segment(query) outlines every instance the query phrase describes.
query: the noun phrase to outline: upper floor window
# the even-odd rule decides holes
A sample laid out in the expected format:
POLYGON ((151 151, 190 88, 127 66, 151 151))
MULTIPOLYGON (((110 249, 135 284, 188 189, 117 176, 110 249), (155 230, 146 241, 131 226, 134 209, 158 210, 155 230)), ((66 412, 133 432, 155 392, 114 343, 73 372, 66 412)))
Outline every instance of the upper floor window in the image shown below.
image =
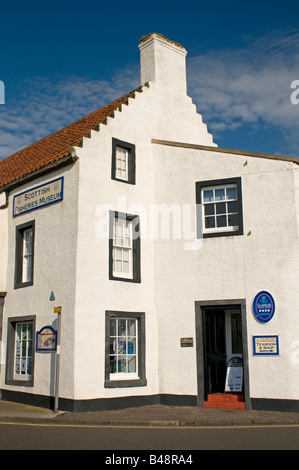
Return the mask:
POLYGON ((115 217, 113 227, 113 251, 112 255, 113 261, 113 276, 119 276, 129 278, 133 278, 133 247, 132 226, 132 222, 124 218, 119 218, 115 217))
POLYGON ((235 179, 217 180, 201 182, 196 183, 196 191, 197 203, 202 211, 198 215, 201 219, 203 237, 209 237, 235 235, 239 235, 243 234, 242 206, 241 183, 241 177, 235 179))
POLYGON ((140 282, 140 229, 139 218, 138 216, 115 212, 110 212, 109 254, 109 279, 126 280, 134 282, 140 282))
POLYGON ((112 138, 112 172, 111 177, 115 180, 120 181, 131 184, 135 184, 135 145, 112 138))
POLYGON ((16 227, 16 244, 15 267, 15 288, 24 287, 33 284, 34 256, 34 231, 35 225, 34 220, 25 224, 16 227))

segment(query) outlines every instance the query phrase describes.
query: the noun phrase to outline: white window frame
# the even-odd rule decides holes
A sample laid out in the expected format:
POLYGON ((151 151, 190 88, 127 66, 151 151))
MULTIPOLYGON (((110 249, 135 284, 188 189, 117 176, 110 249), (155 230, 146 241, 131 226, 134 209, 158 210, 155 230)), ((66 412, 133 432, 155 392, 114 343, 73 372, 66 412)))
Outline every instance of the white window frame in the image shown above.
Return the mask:
POLYGON ((231 232, 235 232, 239 230, 239 225, 231 226, 228 225, 228 216, 231 215, 237 214, 239 219, 239 211, 231 212, 228 211, 228 203, 238 203, 238 188, 237 184, 233 183, 232 184, 216 185, 210 186, 206 186, 201 188, 202 214, 202 225, 204 234, 214 233, 231 232), (217 190, 224 190, 226 196, 226 189, 229 189, 233 187, 236 191, 236 198, 225 198, 220 200, 216 200, 215 194, 217 190), (226 216, 226 225, 221 227, 217 227, 217 220, 216 206, 221 203, 225 204, 226 209, 225 213, 218 214, 218 217, 222 216, 226 216), (206 217, 215 217, 215 227, 206 228, 206 217), (204 193, 207 191, 213 191, 213 201, 204 201, 204 193), (214 214, 206 216, 205 213, 205 207, 209 205, 214 206, 214 214))
POLYGON ((116 277, 128 279, 133 279, 133 243, 132 220, 129 220, 123 217, 114 217, 113 224, 113 241, 112 250, 113 276, 116 277), (116 263, 121 263, 121 270, 117 270, 116 263), (128 265, 128 271, 123 270, 126 262, 128 265), (119 252, 120 256, 116 256, 119 252))
POLYGON ((139 379, 138 372, 138 319, 134 318, 119 317, 115 317, 110 319, 110 347, 109 362, 111 365, 111 358, 114 357, 116 361, 116 366, 118 369, 119 359, 125 360, 126 368, 126 372, 110 372, 109 377, 110 380, 134 380, 139 379), (129 372, 128 369, 129 359, 133 358, 135 359, 135 372, 129 372), (129 339, 134 340, 135 346, 134 353, 129 354, 129 339), (134 326, 135 334, 128 334, 128 322, 134 322, 134 326), (119 322, 125 322, 125 334, 121 335, 119 333, 119 322), (120 340, 123 339, 125 346, 125 352, 126 353, 122 354, 120 349, 120 340), (115 335, 111 334, 112 330, 111 326, 112 322, 115 322, 115 335), (111 342, 113 351, 111 354, 111 342))
POLYGON ((116 178, 121 180, 128 181, 129 179, 129 166, 128 168, 129 160, 129 150, 122 147, 116 146, 115 165, 115 176, 116 178))
POLYGON ((33 337, 33 321, 22 321, 20 322, 16 322, 15 327, 14 352, 13 375, 13 380, 22 380, 27 381, 32 379, 33 365, 33 355, 34 353, 33 348, 34 344, 33 337), (31 373, 28 373, 28 365, 30 359, 31 365, 31 373), (28 335, 28 331, 31 331, 31 335, 28 335), (23 331, 23 327, 26 328, 25 332, 23 331), (19 366, 17 369, 17 364, 19 361, 19 366), (23 369, 27 372, 22 373, 23 369), (31 355, 29 354, 30 350, 31 346, 31 355), (22 334, 26 333, 25 336, 22 334))

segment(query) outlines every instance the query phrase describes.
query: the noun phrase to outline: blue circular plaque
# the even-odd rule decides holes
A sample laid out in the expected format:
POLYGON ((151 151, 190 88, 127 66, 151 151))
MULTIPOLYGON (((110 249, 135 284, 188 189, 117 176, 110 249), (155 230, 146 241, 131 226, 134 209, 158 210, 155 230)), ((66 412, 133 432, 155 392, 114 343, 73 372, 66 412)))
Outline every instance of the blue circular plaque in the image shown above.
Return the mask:
POLYGON ((266 323, 268 322, 273 318, 275 310, 275 303, 273 297, 269 293, 265 291, 260 291, 255 297, 253 303, 253 312, 257 320, 262 323, 266 323))

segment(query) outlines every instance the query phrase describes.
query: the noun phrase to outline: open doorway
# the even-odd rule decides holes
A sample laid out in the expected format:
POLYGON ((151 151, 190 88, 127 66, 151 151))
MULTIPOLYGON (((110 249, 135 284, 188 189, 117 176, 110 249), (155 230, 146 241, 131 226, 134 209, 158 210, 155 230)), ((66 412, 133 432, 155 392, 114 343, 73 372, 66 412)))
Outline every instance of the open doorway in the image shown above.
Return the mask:
POLYGON ((241 312, 239 307, 232 309, 218 309, 208 308, 204 309, 204 358, 205 380, 205 394, 222 393, 225 391, 225 384, 227 369, 227 365, 230 359, 236 356, 243 359, 242 342, 241 312))
POLYGON ((243 366, 243 371, 242 392, 249 408, 249 391, 247 341, 245 300, 231 300, 229 301, 218 301, 196 302, 196 324, 197 346, 197 365, 198 387, 198 401, 201 405, 210 394, 224 393, 228 362, 237 357, 240 362, 243 366))

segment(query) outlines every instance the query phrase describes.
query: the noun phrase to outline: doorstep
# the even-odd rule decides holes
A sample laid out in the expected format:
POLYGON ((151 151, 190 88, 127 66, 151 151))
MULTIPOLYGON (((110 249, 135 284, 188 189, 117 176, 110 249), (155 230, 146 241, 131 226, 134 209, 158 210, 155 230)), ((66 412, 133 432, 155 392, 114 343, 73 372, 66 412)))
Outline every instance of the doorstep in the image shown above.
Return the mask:
POLYGON ((244 395, 238 394, 218 393, 216 394, 208 394, 208 400, 203 402, 203 407, 207 408, 211 408, 234 409, 245 409, 245 402, 244 395))

